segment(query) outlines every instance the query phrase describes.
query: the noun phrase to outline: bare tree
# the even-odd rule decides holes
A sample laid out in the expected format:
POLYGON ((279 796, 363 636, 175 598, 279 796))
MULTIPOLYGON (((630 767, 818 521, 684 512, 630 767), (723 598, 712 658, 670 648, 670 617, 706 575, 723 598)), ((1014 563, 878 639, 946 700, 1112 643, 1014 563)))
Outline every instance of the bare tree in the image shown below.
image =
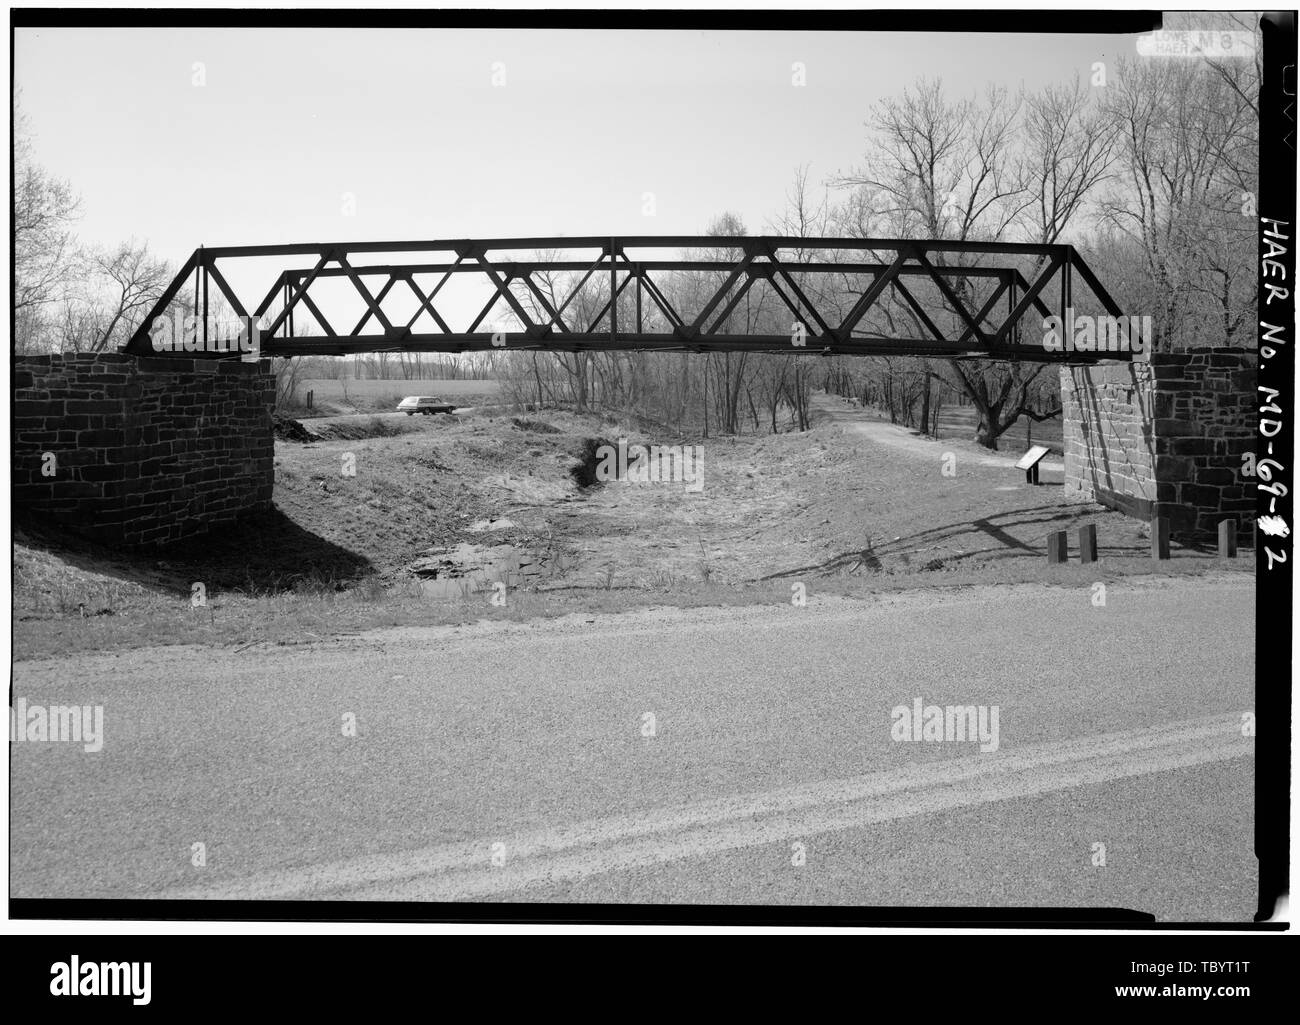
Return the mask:
POLYGON ((1130 244, 1141 257, 1141 281, 1129 288, 1128 301, 1154 318, 1159 347, 1166 349, 1200 341, 1235 342, 1252 318, 1255 288, 1253 263, 1255 233, 1254 198, 1257 186, 1259 65, 1256 59, 1131 60, 1120 63, 1115 83, 1106 89, 1105 114, 1117 126, 1119 174, 1103 205, 1113 242, 1130 244))
MULTIPOLYGON (((1014 144, 1025 120, 1024 97, 1012 98, 1004 89, 990 88, 983 96, 954 101, 945 96, 940 81, 922 80, 901 95, 876 105, 870 123, 874 153, 865 165, 833 180, 840 188, 865 189, 869 196, 865 210, 861 199, 846 210, 861 232, 875 233, 883 219, 897 236, 976 241, 1003 241, 1035 202, 1033 186, 1052 179, 1032 171, 1043 163, 1027 160, 1014 144)), ((928 401, 932 373, 967 395, 978 413, 975 441, 994 449, 998 439, 1026 409, 1021 407, 1042 367, 1026 370, 989 361, 923 360, 902 362, 889 386, 892 415, 895 391, 914 391, 923 404, 923 430, 931 431, 928 401)), ((879 302, 874 322, 864 330, 883 336, 898 336, 900 317, 917 337, 926 336, 912 310, 896 301, 879 302)), ((968 307, 978 304, 975 279, 956 276, 949 279, 958 298, 968 307)), ((936 255, 935 264, 949 267, 974 265, 979 257, 961 259, 936 255)), ((958 325, 957 311, 947 306, 949 327, 958 325)), ((1038 106, 1040 112, 1050 109, 1050 100, 1038 106)), ((1059 199, 1052 200, 1051 209, 1058 214, 1059 199)))
POLYGON ((150 255, 146 244, 130 240, 111 250, 94 249, 81 252, 73 263, 79 279, 77 294, 68 298, 65 305, 63 346, 65 350, 103 352, 113 343, 125 342, 160 296, 172 278, 172 270, 167 263, 150 255))
MULTIPOLYGON (((306 365, 301 358, 290 357, 272 359, 272 370, 275 376, 276 387, 274 409, 278 412, 288 412, 299 406, 298 391, 300 383, 305 376, 306 365)), ((344 392, 344 400, 347 401, 346 386, 344 392)))
POLYGON ((1077 220, 1087 200, 1110 175, 1117 143, 1116 128, 1100 105, 1093 101, 1077 74, 1070 85, 1048 86, 1039 93, 1024 95, 1025 116, 1023 134, 1027 172, 1026 188, 1032 200, 1028 210, 1033 241, 1043 244, 1055 244, 1070 225, 1077 220))
POLYGON ((14 256, 14 284, 13 307, 20 330, 15 334, 14 347, 17 352, 36 344, 44 308, 65 298, 73 272, 69 260, 76 244, 72 227, 80 214, 80 198, 75 195, 69 183, 55 177, 35 162, 31 128, 27 117, 15 104, 14 121, 13 234, 14 256))
MULTIPOLYGON (((566 324, 576 330, 584 330, 592 325, 596 316, 604 304, 603 281, 587 282, 590 287, 578 288, 581 278, 572 275, 543 269, 532 276, 536 291, 520 280, 513 284, 516 296, 535 321, 550 322, 554 312, 558 312, 566 324)), ((593 378, 593 357, 590 351, 581 350, 573 353, 552 352, 552 364, 562 369, 568 377, 567 391, 577 410, 585 411, 590 407, 593 378)), ((556 253, 535 254, 539 260, 555 259, 556 253)), ((530 369, 540 374, 540 368, 535 362, 530 369)))
MULTIPOLYGON (((1022 94, 1024 117, 1020 135, 1024 190, 1030 201, 1022 209, 1030 239, 1040 244, 1056 244, 1068 228, 1079 220, 1087 201, 1109 176, 1116 145, 1116 132, 1103 111, 1076 77, 1070 85, 1048 86, 1040 92, 1022 94)), ((1040 422, 1060 414, 1059 389, 1043 364, 993 364, 986 361, 949 361, 943 376, 950 383, 956 383, 975 406, 977 414, 976 440, 988 447, 997 448, 997 439, 1023 416, 1040 422), (1042 400, 1045 392, 1054 398, 1046 404, 1042 400)))
POLYGON ((898 98, 888 98, 875 106, 868 127, 873 131, 873 155, 864 166, 834 179, 838 186, 864 186, 877 195, 879 213, 894 217, 903 234, 960 240, 1001 238, 1027 204, 1024 170, 1012 157, 1010 141, 1017 128, 1021 105, 1002 89, 990 88, 982 97, 950 102, 944 94, 940 80, 921 80, 898 98))

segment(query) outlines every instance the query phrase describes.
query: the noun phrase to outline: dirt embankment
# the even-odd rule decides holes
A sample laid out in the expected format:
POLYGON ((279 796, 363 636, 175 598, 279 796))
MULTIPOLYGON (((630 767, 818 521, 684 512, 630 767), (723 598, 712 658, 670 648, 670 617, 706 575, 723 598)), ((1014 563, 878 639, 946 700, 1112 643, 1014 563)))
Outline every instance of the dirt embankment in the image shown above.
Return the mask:
MULTIPOLYGON (((871 416, 821 398, 812 432, 739 438, 684 439, 647 435, 611 419, 551 410, 518 415, 386 416, 347 418, 341 434, 277 440, 275 511, 199 541, 142 556, 99 548, 22 523, 15 551, 16 644, 29 650, 187 640, 205 643, 321 635, 376 625, 612 610, 640 605, 788 601, 797 584, 809 592, 851 594, 910 587, 1032 580, 1082 583, 1151 570, 1143 524, 1097 507, 1064 505, 1057 475, 1045 474, 1042 487, 957 442, 910 439, 906 446, 886 445, 854 424, 871 416), (594 480, 603 442, 617 449, 619 440, 672 448, 661 479, 639 482, 635 472, 605 484, 594 480), (1101 564, 1048 568, 1045 536, 1087 522, 1097 524, 1101 564), (204 583, 206 605, 191 604, 193 584, 204 583), (494 605, 498 582, 507 585, 508 603, 494 605)), ((1216 565, 1205 554, 1177 548, 1166 572, 1198 572, 1216 565)), ((1254 560, 1245 552, 1233 566, 1249 572, 1254 560)))

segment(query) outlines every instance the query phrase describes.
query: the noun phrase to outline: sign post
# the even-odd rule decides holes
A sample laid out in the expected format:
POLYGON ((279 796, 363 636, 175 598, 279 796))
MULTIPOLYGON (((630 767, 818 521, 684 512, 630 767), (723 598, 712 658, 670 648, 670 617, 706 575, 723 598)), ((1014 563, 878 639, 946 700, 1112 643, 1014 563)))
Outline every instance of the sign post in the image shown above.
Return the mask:
POLYGON ((1016 464, 1016 468, 1026 470, 1026 482, 1036 486, 1039 482, 1039 462, 1051 451, 1047 446, 1035 445, 1026 452, 1016 464))

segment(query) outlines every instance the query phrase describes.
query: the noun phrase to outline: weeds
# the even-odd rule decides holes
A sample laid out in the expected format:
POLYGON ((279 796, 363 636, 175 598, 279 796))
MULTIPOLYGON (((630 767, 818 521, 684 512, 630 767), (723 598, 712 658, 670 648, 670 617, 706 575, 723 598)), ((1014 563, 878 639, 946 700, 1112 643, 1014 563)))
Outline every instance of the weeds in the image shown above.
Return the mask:
POLYGON ((291 589, 294 594, 315 597, 330 595, 343 590, 343 586, 333 572, 320 569, 319 567, 312 567, 309 571, 294 579, 291 585, 291 589))
POLYGON ((701 553, 701 558, 699 564, 699 571, 703 582, 707 584, 711 581, 713 570, 708 561, 707 552, 704 545, 702 535, 698 537, 701 553))
POLYGON ((650 589, 668 593, 678 589, 680 585, 680 580, 673 572, 665 570, 656 570, 650 575, 649 584, 650 589))
POLYGON ((546 422, 534 419, 517 417, 511 417, 511 424, 518 429, 540 434, 555 434, 562 433, 560 429, 546 422))
POLYGON ((401 427, 377 416, 372 416, 367 419, 366 430, 368 437, 392 437, 405 433, 401 427))
POLYGON ((361 600, 372 603, 380 602, 388 595, 377 573, 365 577, 355 592, 361 600))

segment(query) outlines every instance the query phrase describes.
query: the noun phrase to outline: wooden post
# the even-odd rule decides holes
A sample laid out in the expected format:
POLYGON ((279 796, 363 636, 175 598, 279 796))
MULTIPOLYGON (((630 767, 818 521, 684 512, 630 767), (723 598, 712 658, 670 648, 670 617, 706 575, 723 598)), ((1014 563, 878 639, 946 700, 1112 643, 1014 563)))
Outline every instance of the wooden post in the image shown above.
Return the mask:
POLYGON ((1062 564, 1068 562, 1068 540, 1066 531, 1058 531, 1049 534, 1047 551, 1049 565, 1062 564))
POLYGON ((1079 539, 1080 559, 1081 563, 1094 563, 1097 559, 1096 524, 1089 524, 1079 528, 1079 539))
POLYGON ((1153 559, 1160 560, 1168 560, 1170 556, 1170 523, 1168 517, 1156 516, 1151 519, 1151 554, 1153 559))
POLYGON ((1036 462, 1033 466, 1026 470, 1026 480, 1028 484, 1035 485, 1039 484, 1039 472, 1038 463, 1036 462))
POLYGON ((1224 519, 1218 525, 1218 553, 1220 558, 1235 558, 1237 554, 1237 524, 1235 519, 1224 519))

